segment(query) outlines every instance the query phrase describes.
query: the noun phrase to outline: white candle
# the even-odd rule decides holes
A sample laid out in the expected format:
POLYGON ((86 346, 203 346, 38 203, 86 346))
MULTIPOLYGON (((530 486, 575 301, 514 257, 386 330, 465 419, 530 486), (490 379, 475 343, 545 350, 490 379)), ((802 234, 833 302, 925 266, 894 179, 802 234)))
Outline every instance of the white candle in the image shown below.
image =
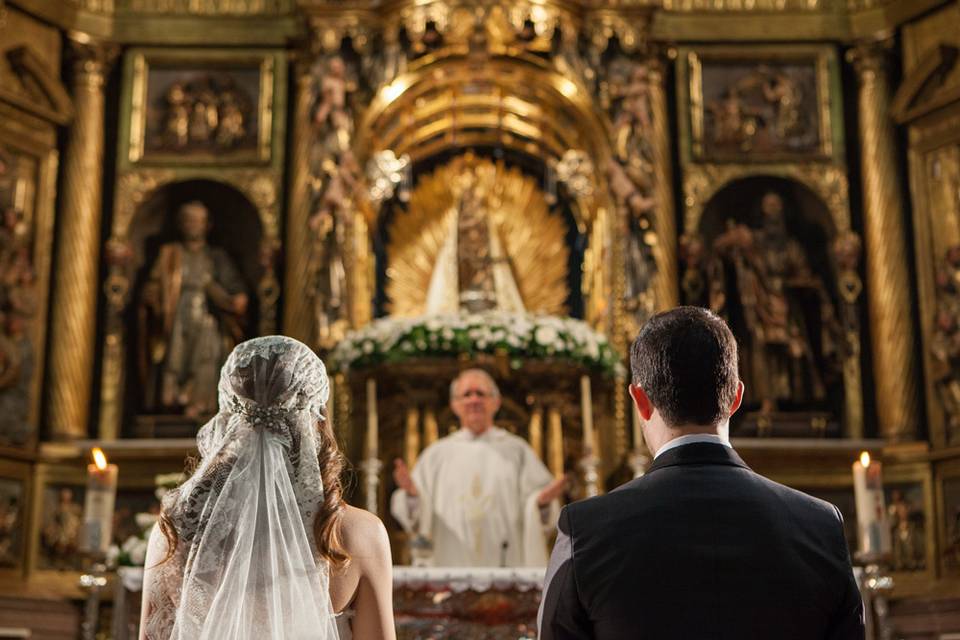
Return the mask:
POLYGON ((81 550, 89 552, 106 553, 110 546, 118 476, 118 465, 108 463, 101 449, 95 447, 93 451, 94 463, 89 465, 84 511, 84 526, 81 544, 81 550))
POLYGON ((887 522, 882 482, 882 466, 880 462, 871 460, 868 452, 863 452, 858 460, 853 463, 853 475, 857 518, 858 540, 858 549, 861 554, 874 555, 889 553, 891 549, 890 531, 887 522))
POLYGON ((367 404, 366 454, 368 459, 378 458, 378 419, 376 389, 376 381, 372 378, 367 380, 366 390, 367 404))
POLYGON ((582 410, 583 446, 585 455, 590 455, 594 453, 594 446, 595 442, 594 437, 592 408, 591 385, 589 376, 583 375, 581 378, 581 398, 582 410))

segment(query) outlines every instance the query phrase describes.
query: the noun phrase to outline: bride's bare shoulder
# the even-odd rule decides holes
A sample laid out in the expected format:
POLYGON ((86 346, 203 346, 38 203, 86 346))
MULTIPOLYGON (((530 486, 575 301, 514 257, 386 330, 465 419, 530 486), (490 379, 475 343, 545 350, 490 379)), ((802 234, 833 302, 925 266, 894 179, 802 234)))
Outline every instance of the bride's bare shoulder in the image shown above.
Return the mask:
POLYGON ((389 562, 390 548, 388 535, 382 521, 375 515, 367 511, 346 504, 340 527, 341 540, 345 549, 355 560, 370 559, 376 561, 382 561, 384 554, 389 562))

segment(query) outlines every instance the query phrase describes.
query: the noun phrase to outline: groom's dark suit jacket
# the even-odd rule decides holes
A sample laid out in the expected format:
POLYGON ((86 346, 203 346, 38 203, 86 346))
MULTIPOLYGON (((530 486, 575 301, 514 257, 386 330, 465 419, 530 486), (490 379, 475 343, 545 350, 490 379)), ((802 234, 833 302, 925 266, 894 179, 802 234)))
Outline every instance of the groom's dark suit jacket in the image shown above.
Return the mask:
POLYGON ((548 569, 541 612, 541 640, 597 639, 601 640, 688 639, 774 640, 855 639, 864 638, 862 601, 852 572, 839 511, 832 505, 754 474, 733 450, 720 444, 694 443, 677 447, 658 456, 646 474, 605 495, 571 504, 560 515, 558 540, 548 569))

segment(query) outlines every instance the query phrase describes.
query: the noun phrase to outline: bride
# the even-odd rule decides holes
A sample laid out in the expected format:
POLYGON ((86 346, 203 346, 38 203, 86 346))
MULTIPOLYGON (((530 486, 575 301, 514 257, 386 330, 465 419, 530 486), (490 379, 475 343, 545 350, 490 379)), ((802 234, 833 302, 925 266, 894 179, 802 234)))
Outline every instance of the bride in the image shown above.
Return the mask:
POLYGON ((324 415, 330 387, 323 363, 308 347, 288 337, 270 336, 246 341, 235 348, 222 369, 219 384, 219 413, 199 431, 197 439, 200 459, 193 476, 164 498, 159 524, 151 534, 146 561, 140 640, 248 640, 268 638, 295 640, 393 639, 391 556, 386 532, 378 517, 343 503, 340 479, 343 459, 324 415))

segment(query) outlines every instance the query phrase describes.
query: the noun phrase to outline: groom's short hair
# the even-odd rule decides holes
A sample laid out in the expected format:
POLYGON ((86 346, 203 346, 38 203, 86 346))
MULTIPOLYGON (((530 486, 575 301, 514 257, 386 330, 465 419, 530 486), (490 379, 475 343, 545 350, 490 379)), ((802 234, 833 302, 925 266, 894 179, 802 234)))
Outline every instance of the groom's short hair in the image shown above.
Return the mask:
POLYGON ((736 340, 725 322, 707 309, 690 306, 682 306, 655 315, 643 326, 631 348, 632 383, 642 389, 668 425, 715 425, 725 419, 735 397, 739 378, 736 340))

